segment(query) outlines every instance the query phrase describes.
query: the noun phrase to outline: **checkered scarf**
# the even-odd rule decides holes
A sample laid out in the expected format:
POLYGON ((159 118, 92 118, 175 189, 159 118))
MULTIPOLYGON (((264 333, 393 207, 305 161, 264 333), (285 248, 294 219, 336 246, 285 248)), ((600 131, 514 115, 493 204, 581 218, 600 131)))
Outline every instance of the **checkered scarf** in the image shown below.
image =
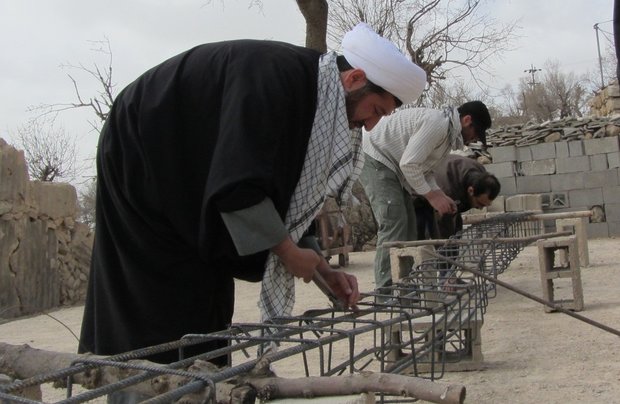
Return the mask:
POLYGON ((451 150, 460 150, 464 148, 464 143, 461 131, 460 116, 457 108, 445 106, 443 110, 444 117, 448 119, 448 136, 450 143, 451 150))
MULTIPOLYGON (((285 225, 293 241, 297 243, 320 210, 327 196, 332 195, 340 202, 350 199, 353 183, 359 176, 363 162, 361 150, 361 129, 350 130, 346 111, 345 94, 336 63, 336 54, 331 52, 321 56, 319 64, 317 106, 311 133, 300 178, 291 199, 285 219, 285 225)), ((263 321, 279 316, 290 315, 294 306, 295 294, 294 276, 287 272, 277 256, 270 252, 267 261, 260 296, 259 305, 263 321)))

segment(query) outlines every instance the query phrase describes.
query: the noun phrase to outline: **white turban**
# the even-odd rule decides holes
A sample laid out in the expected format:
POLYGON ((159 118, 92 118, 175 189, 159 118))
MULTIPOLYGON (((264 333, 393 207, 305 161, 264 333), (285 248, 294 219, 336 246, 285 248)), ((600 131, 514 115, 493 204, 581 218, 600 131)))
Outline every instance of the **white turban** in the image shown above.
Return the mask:
POLYGON ((404 104, 413 103, 422 93, 426 84, 426 72, 402 54, 393 43, 379 35, 365 23, 359 23, 350 31, 345 34, 342 41, 343 55, 352 67, 361 69, 365 72, 367 79, 394 95, 404 104))

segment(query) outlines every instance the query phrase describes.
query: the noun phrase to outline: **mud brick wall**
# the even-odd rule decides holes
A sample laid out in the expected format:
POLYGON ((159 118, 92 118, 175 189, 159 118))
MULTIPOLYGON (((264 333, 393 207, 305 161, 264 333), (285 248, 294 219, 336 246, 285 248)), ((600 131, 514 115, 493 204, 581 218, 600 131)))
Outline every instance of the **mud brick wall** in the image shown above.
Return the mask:
POLYGON ((39 312, 64 305, 70 305, 82 302, 85 296, 93 234, 87 226, 76 221, 77 213, 77 196, 75 188, 68 184, 30 181, 23 152, 15 149, 0 138, 0 318, 11 318, 39 312))

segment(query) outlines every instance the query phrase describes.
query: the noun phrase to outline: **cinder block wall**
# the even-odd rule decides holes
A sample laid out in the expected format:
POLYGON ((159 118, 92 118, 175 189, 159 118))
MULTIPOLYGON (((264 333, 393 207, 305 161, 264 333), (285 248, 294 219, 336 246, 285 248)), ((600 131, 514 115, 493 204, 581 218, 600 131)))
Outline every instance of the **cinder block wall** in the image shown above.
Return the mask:
POLYGON ((0 138, 0 318, 11 318, 38 312, 63 305, 69 305, 84 301, 92 242, 92 234, 87 226, 76 221, 77 209, 77 197, 75 188, 68 184, 30 181, 23 152, 15 149, 0 138))
POLYGON ((509 145, 489 148, 493 163, 485 165, 486 169, 496 175, 500 181, 502 188, 500 195, 507 196, 522 194, 542 194, 543 212, 560 212, 586 210, 592 210, 595 214, 588 225, 588 235, 593 238, 597 237, 620 236, 620 142, 617 134, 610 137, 542 143, 524 146, 509 145))

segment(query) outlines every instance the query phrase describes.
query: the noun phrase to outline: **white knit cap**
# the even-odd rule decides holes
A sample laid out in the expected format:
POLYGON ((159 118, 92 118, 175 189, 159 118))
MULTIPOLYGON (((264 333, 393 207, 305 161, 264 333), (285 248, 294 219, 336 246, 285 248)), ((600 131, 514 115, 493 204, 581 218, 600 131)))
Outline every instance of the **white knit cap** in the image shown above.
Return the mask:
POLYGON ((422 93, 426 84, 426 73, 399 51, 393 43, 377 34, 371 27, 364 23, 359 23, 350 31, 345 34, 342 41, 343 55, 352 67, 361 69, 365 72, 367 79, 394 95, 404 104, 413 103, 422 93))

